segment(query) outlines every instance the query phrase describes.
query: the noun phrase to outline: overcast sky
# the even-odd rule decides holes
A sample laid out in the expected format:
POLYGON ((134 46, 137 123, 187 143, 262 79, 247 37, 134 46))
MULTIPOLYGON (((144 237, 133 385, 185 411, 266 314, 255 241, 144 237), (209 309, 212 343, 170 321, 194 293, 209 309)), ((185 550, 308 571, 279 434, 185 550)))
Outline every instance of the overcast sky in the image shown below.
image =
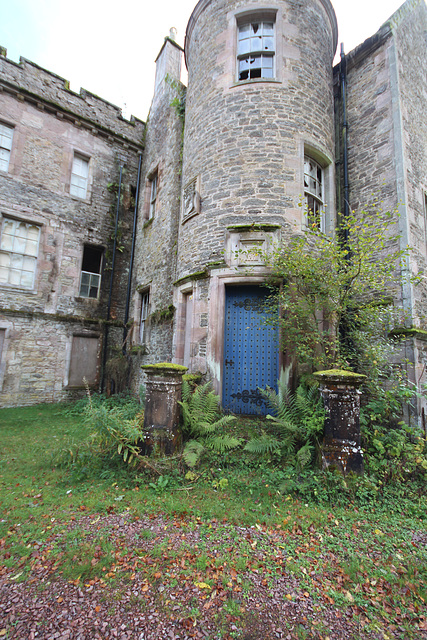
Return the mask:
MULTIPOLYGON (((177 42, 183 46, 186 25, 197 0, 126 0, 110 3, 106 0, 75 0, 68 2, 57 0, 2 0, 0 7, 0 44, 8 49, 8 58, 18 62, 22 56, 71 81, 71 89, 78 92, 82 87, 123 108, 127 118, 131 114, 145 120, 148 114, 154 85, 155 60, 165 37, 172 26, 178 30, 177 42)), ((343 42, 347 53, 374 33, 402 4, 404 0, 332 0, 339 26, 339 43, 343 42)))

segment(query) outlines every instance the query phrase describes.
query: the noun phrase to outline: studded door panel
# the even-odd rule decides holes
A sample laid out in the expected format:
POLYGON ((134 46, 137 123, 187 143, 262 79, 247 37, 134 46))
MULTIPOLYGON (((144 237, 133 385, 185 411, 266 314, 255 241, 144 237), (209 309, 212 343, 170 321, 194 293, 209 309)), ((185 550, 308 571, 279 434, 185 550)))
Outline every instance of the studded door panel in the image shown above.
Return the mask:
POLYGON ((238 287, 226 287, 223 378, 223 408, 234 413, 252 415, 265 415, 268 411, 265 401, 258 390, 267 386, 277 388, 279 347, 278 328, 265 322, 272 314, 264 307, 268 290, 257 285, 238 287))

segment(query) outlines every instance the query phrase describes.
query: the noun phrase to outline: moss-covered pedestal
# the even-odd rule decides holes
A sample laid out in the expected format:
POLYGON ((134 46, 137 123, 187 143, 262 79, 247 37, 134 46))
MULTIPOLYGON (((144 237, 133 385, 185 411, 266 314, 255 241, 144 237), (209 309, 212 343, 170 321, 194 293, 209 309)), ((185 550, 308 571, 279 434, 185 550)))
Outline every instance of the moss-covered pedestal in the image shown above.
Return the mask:
POLYGON ((142 370, 147 374, 146 387, 146 398, 144 420, 144 452, 147 456, 151 454, 168 455, 173 454, 181 445, 181 433, 179 425, 180 407, 182 384, 182 376, 187 371, 187 367, 182 366, 171 363, 160 363, 149 365, 143 365, 142 370))
POLYGON ((314 374, 320 383, 320 388, 326 412, 324 441, 322 447, 322 456, 324 468, 331 466, 337 468, 345 474, 351 472, 358 474, 363 474, 363 453, 361 448, 360 427, 360 393, 359 388, 366 376, 343 370, 331 370, 318 372, 314 374))

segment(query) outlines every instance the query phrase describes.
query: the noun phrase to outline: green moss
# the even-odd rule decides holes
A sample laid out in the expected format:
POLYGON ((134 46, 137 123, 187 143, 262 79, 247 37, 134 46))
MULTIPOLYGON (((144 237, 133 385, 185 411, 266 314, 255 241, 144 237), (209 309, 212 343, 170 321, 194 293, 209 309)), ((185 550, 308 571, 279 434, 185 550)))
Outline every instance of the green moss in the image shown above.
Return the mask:
POLYGON ((207 268, 210 269, 220 268, 225 267, 227 266, 226 262, 223 260, 219 261, 214 261, 207 264, 207 268))
POLYGON ((330 370, 321 371, 313 373, 314 376, 321 379, 331 378, 341 380, 348 379, 356 381, 361 381, 367 377, 361 374, 356 373, 351 371, 338 369, 332 369, 330 370))
POLYGON ((422 340, 427 340, 427 331, 417 328, 413 327, 407 328, 403 327, 399 327, 392 330, 389 334, 390 337, 400 337, 404 339, 408 337, 414 337, 418 338, 422 340))
POLYGON ((192 385, 195 385, 200 383, 202 379, 203 375, 201 372, 197 372, 199 373, 188 373, 183 375, 183 380, 187 382, 192 385))
POLYGON ((174 318, 175 308, 173 304, 170 304, 167 308, 155 311, 151 316, 152 322, 157 323, 165 322, 170 321, 174 318))
POLYGON ((173 363, 167 362, 162 363, 150 364, 141 366, 141 369, 146 370, 153 370, 153 369, 161 371, 172 371, 184 373, 189 369, 187 367, 173 363))
POLYGON ((202 270, 204 271, 195 272, 179 279, 173 283, 176 287, 190 281, 195 280, 203 279, 208 277, 208 273, 206 270, 202 270))

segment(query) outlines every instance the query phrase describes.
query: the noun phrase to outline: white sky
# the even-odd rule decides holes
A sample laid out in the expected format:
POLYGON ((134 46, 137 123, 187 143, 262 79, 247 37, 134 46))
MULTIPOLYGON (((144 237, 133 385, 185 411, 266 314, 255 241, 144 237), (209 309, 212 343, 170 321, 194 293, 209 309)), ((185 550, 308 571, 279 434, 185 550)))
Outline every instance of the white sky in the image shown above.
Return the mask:
MULTIPOLYGON (((0 44, 8 49, 7 57, 17 62, 22 56, 71 81, 71 89, 78 92, 82 87, 123 108, 126 118, 132 114, 144 120, 148 114, 154 86, 155 60, 165 37, 172 26, 178 30, 177 42, 183 46, 186 24, 198 0, 124 0, 112 2, 105 0, 75 0, 68 2, 61 0, 0 0, 0 44)), ((332 0, 339 26, 339 43, 344 42, 346 53, 375 33, 382 24, 403 4, 403 0, 332 0)))

